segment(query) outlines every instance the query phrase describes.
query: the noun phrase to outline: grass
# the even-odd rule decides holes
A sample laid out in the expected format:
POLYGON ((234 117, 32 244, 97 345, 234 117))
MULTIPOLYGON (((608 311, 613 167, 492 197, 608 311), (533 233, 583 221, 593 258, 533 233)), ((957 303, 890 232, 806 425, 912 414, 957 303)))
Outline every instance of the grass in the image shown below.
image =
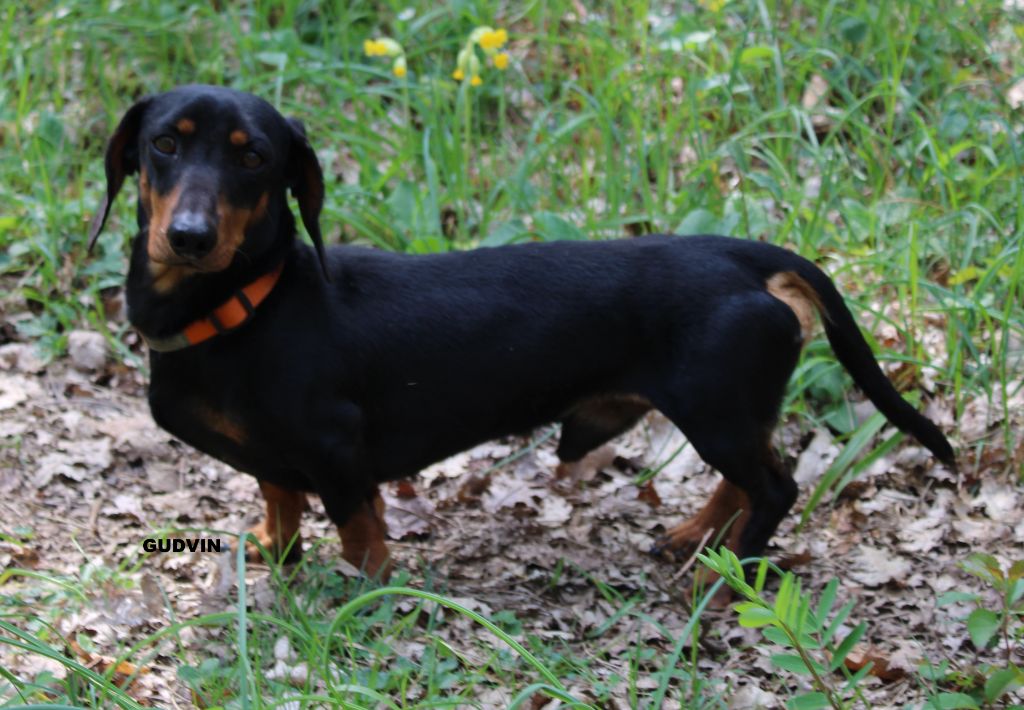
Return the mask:
MULTIPOLYGON (((38 574, 30 594, 0 599, 0 630, 6 632, 0 643, 62 664, 69 673, 63 682, 47 672, 31 680, 13 679, 4 694, 10 700, 43 699, 92 707, 139 707, 123 690, 161 656, 174 659, 179 680, 199 707, 215 707, 229 699, 243 707, 254 701, 285 698, 333 707, 361 707, 364 701, 375 707, 459 707, 471 702, 486 688, 505 688, 513 706, 545 695, 587 708, 565 686, 584 686, 591 700, 606 700, 614 682, 625 682, 635 689, 638 679, 657 670, 657 658, 638 645, 620 677, 597 676, 592 666, 613 660, 609 647, 618 640, 613 633, 593 639, 589 658, 576 658, 568 645, 524 635, 520 622, 512 612, 502 610, 489 619, 434 591, 401 586, 375 588, 368 581, 342 576, 310 552, 285 577, 272 567, 272 609, 257 611, 248 608, 244 583, 235 609, 178 621, 124 645, 117 658, 86 664, 76 659, 56 630, 38 613, 41 608, 59 609, 59 614, 72 614, 85 609, 86 596, 79 590, 98 584, 114 589, 134 586, 126 571, 86 565, 77 577, 62 579, 38 574), (198 660, 183 650, 183 634, 198 628, 211 629, 211 654, 198 660), (271 670, 280 659, 284 674, 271 670)), ((685 658, 681 668, 661 669, 666 681, 687 676, 685 658)), ((676 640, 662 628, 663 643, 670 646, 676 640)), ((94 652, 86 637, 75 640, 94 652)), ((0 576, 0 585, 11 576, 0 576)))
MULTIPOLYGON (((1024 75, 1024 15, 998 0, 921 2, 704 0, 692 5, 622 0, 590 4, 553 0, 528 3, 477 2, 260 0, 209 4, 83 1, 10 3, 0 10, 0 283, 20 332, 50 358, 63 353, 67 331, 84 325, 103 331, 117 344, 127 328, 104 315, 102 293, 121 284, 134 221, 129 187, 92 257, 85 253, 86 226, 101 198, 103 143, 126 108, 139 96, 191 81, 225 84, 260 94, 305 123, 329 179, 322 225, 329 241, 364 242, 388 249, 425 252, 537 239, 605 239, 651 231, 727 233, 786 245, 826 266, 848 294, 868 334, 891 328, 895 335, 879 348, 882 359, 900 363, 900 385, 913 392, 934 381, 936 394, 958 413, 979 395, 1005 410, 1021 383, 1024 311, 1024 188, 1020 106, 1009 90, 1024 75), (485 24, 510 30, 509 70, 486 69, 480 88, 452 80, 455 57, 474 27, 485 24), (409 73, 403 80, 391 75, 388 61, 362 56, 362 42, 384 33, 405 47, 409 73)), ((292 580, 277 580, 285 598, 276 618, 296 647, 337 652, 351 673, 330 691, 353 707, 389 696, 398 707, 454 704, 486 683, 522 688, 536 682, 556 687, 514 653, 496 646, 469 662, 464 650, 430 636, 439 612, 420 603, 401 610, 393 598, 346 623, 342 640, 325 640, 319 592, 354 596, 360 590, 319 569, 301 594, 290 595, 292 580), (427 639, 422 661, 390 662, 389 639, 411 635, 427 639)), ((845 400, 848 383, 820 338, 805 352, 786 410, 846 433, 858 451, 868 445, 845 400)), ((251 673, 271 653, 271 633, 252 625, 247 657, 194 660, 181 656, 181 680, 212 704, 245 694, 286 692, 251 673)), ((646 697, 636 680, 654 672, 676 673, 690 708, 715 704, 722 690, 698 674, 696 660, 639 649, 620 671, 639 707, 646 697)), ((41 654, 56 640, 28 611, 56 591, 36 591, 28 608, 15 596, 0 604, 5 629, 41 654)), ((535 639, 529 649, 560 682, 570 677, 599 689, 589 667, 605 660, 599 638, 588 662, 535 639)), ((977 441, 961 441, 967 463, 980 461, 986 447, 1013 447, 1009 416, 1000 429, 977 441)), ((67 690, 65 700, 101 707, 118 695, 109 677, 104 691, 86 690, 84 669, 75 669, 82 685, 67 690)), ((1023 476, 1022 463, 1004 455, 995 459, 1023 476)), ((229 633, 229 618, 208 619, 229 633)))

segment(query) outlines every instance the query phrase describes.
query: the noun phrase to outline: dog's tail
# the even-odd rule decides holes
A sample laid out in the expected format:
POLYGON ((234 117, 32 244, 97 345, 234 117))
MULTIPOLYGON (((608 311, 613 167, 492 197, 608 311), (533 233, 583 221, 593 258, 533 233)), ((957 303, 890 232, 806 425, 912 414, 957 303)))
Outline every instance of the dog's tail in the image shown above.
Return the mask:
POLYGON ((842 297, 828 276, 812 263, 796 255, 790 255, 794 257, 787 266, 813 289, 815 298, 810 299, 820 312, 828 340, 839 361, 851 375, 855 382, 888 420, 901 430, 912 435, 942 462, 955 469, 955 454, 948 440, 935 424, 904 400, 881 369, 842 297))

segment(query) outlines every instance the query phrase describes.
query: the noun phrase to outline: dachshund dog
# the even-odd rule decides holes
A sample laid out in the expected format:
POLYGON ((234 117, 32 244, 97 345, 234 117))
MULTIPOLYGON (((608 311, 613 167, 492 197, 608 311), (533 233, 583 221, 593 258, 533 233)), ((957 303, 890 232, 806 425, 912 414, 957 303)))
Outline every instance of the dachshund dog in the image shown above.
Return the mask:
POLYGON ((149 401, 156 423, 195 448, 257 478, 266 501, 266 519, 252 531, 261 544, 280 552, 296 539, 308 492, 317 494, 340 533, 344 558, 374 575, 386 576, 390 569, 378 484, 406 476, 477 443, 560 421, 558 457, 570 464, 630 428, 648 411, 656 408, 680 428, 702 459, 724 476, 705 509, 655 542, 656 551, 686 554, 713 530, 741 557, 759 555, 797 497, 796 485, 775 454, 770 440, 788 381, 818 312, 837 358, 887 419, 953 467, 954 451, 938 428, 902 399, 881 370, 833 282, 810 261, 770 244, 715 236, 678 237, 657 235, 615 241, 531 243, 430 255, 406 255, 353 246, 324 248, 318 223, 325 189, 321 169, 300 122, 286 119, 262 98, 221 87, 187 86, 140 100, 125 113, 106 150, 107 196, 91 228, 90 249, 126 176, 138 173, 137 226, 127 280, 128 318, 150 346, 151 362, 149 401), (287 192, 292 192, 314 249, 298 240, 287 192))

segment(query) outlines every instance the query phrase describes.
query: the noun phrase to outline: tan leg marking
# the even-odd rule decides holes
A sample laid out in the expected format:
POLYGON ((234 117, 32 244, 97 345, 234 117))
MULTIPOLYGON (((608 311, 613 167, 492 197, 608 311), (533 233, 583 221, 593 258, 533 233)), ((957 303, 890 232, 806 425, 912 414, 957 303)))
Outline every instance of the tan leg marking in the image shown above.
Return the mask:
MULTIPOLYGON (((707 546, 723 544, 734 552, 738 552, 740 536, 749 516, 749 500, 742 490, 723 479, 706 504, 695 516, 671 528, 655 544, 654 552, 677 562, 691 558, 707 546)), ((707 589, 718 579, 718 575, 701 566, 694 571, 693 586, 707 589)), ((708 604, 712 608, 725 608, 732 600, 731 588, 723 585, 708 604)))
POLYGON ((746 493, 723 478, 705 506, 694 517, 671 528, 657 542, 655 548, 658 554, 665 555, 677 560, 685 559, 700 551, 701 544, 712 545, 718 537, 722 536, 721 540, 730 550, 738 550, 739 537, 749 516, 749 502, 746 493), (722 532, 728 524, 729 528, 723 537, 722 532))
POLYGON ((388 549, 385 542, 387 529, 384 519, 384 501, 376 490, 373 497, 363 502, 347 523, 338 527, 342 543, 342 557, 351 564, 359 568, 366 574, 383 582, 389 579, 393 566, 388 549))
MULTIPOLYGON (((265 481, 258 481, 266 503, 266 514, 263 521, 249 530, 263 546, 277 555, 283 552, 295 537, 295 542, 289 551, 288 560, 297 559, 301 552, 301 540, 297 537, 302 513, 306 509, 307 501, 305 492, 287 489, 265 481)), ((257 548, 250 543, 247 547, 247 556, 252 561, 262 561, 262 556, 257 548)))

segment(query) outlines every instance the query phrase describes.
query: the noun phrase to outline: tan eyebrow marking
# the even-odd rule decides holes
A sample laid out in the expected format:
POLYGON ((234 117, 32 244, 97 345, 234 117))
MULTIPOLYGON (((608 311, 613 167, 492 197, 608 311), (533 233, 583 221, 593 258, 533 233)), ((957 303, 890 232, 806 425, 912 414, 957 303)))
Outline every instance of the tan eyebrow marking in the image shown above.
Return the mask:
POLYGON ((195 122, 188 118, 180 118, 175 124, 175 126, 180 133, 186 135, 194 133, 196 126, 195 122))
POLYGON ((240 129, 236 129, 229 134, 229 139, 232 144, 236 146, 240 146, 244 145, 248 142, 249 138, 248 134, 244 131, 240 129))

